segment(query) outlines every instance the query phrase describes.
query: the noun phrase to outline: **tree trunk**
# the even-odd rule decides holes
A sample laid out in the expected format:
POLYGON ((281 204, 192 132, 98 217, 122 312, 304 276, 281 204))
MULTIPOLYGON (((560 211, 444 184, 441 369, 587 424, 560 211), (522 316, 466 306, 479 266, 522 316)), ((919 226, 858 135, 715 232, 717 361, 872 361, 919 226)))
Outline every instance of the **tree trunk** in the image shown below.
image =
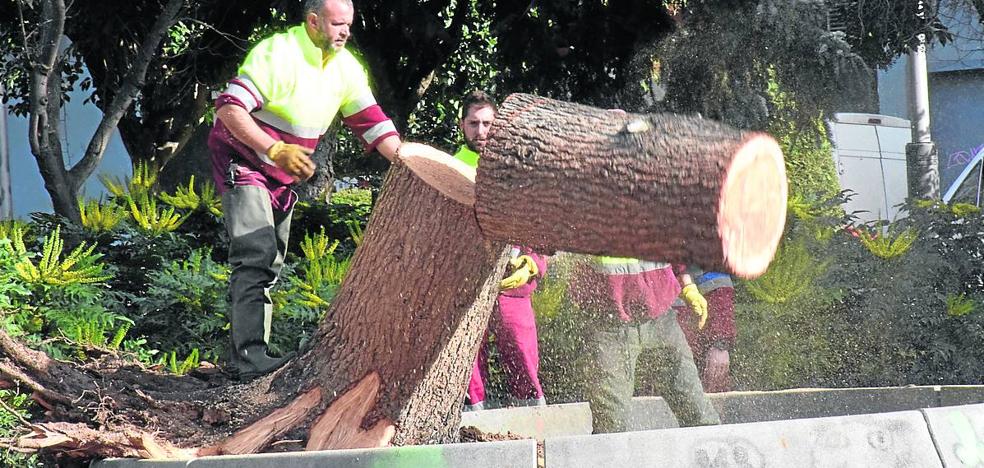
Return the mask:
MULTIPOLYGON (((168 0, 148 34, 124 79, 119 91, 108 106, 103 109, 103 115, 81 159, 70 169, 65 169, 62 150, 59 141, 61 130, 57 124, 62 102, 62 68, 65 58, 59 47, 64 35, 66 8, 64 0, 44 0, 42 4, 43 25, 41 29, 41 39, 32 60, 29 137, 32 153, 38 161, 39 168, 52 201, 55 212, 76 223, 81 221, 78 205, 78 198, 81 187, 100 162, 113 131, 122 117, 142 88, 147 69, 168 29, 176 21, 184 0, 168 0)), ((24 37, 25 46, 29 38, 24 37)))
MULTIPOLYGON (((313 346, 288 373, 299 373, 302 381, 322 385, 325 405, 331 404, 333 392, 343 392, 369 375, 379 375, 378 397, 369 402, 365 427, 379 420, 395 425, 394 443, 401 444, 448 441, 456 431, 468 374, 493 303, 502 271, 505 245, 484 240, 469 209, 446 199, 401 166, 392 167, 367 229, 365 239, 340 290, 313 340, 313 346)), ((362 445, 329 440, 312 448, 342 448, 362 445)))
POLYGON ((335 180, 334 159, 338 146, 338 135, 341 127, 336 122, 320 139, 311 157, 316 166, 314 174, 310 179, 295 188, 301 201, 318 202, 327 202, 333 190, 335 180))
POLYGON ((787 190, 782 153, 775 141, 765 134, 740 132, 722 124, 695 117, 660 114, 639 115, 595 108, 523 94, 513 94, 501 105, 476 174, 475 211, 484 236, 543 249, 626 256, 699 265, 710 271, 725 270, 748 278, 765 272, 784 229, 787 190))

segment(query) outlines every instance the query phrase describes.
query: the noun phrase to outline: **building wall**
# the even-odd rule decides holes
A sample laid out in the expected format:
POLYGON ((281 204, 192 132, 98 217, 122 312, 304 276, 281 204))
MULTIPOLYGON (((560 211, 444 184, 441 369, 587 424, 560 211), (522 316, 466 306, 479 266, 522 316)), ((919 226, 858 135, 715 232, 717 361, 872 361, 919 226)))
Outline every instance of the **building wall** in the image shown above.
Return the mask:
MULTIPOLYGON (((929 72, 930 111, 932 137, 938 148, 941 174, 941 192, 945 190, 962 169, 976 149, 984 145, 984 60, 984 30, 978 20, 979 15, 962 0, 943 0, 941 7, 941 17, 953 35, 953 41, 944 46, 936 44, 926 53, 929 72)), ((878 78, 880 113, 909 119, 907 100, 907 59, 904 55, 886 70, 879 71, 878 78)))

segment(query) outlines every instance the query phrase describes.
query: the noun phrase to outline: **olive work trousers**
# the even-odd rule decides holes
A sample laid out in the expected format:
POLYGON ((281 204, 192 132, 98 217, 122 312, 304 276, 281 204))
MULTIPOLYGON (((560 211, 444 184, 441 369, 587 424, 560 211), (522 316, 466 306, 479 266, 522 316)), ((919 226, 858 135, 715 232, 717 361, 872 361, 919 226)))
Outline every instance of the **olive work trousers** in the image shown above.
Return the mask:
POLYGON ((595 378, 588 387, 587 394, 592 413, 594 433, 623 432, 627 430, 627 422, 635 386, 636 366, 641 353, 650 350, 654 352, 655 377, 664 389, 662 396, 676 417, 681 427, 720 424, 719 415, 704 393, 689 345, 677 321, 675 312, 671 309, 657 318, 627 322, 597 327, 589 336, 594 368, 591 373, 595 378))
POLYGON ((229 282, 230 312, 230 331, 232 346, 231 361, 242 372, 251 372, 261 370, 268 365, 267 349, 271 327, 272 303, 269 293, 275 283, 282 268, 287 250, 292 210, 284 212, 272 209, 269 191, 262 187, 247 185, 238 185, 223 193, 222 202, 226 228, 230 239, 229 260, 231 270, 229 282))

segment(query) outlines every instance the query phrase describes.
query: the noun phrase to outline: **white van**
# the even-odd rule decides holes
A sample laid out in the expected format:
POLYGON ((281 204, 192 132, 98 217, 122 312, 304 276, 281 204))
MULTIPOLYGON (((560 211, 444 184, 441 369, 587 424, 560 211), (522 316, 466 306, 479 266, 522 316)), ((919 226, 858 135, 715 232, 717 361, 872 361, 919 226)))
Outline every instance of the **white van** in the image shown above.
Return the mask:
POLYGON ((907 195, 906 145, 911 142, 911 129, 909 120, 885 115, 854 113, 836 113, 828 123, 830 137, 834 146, 833 155, 841 189, 854 191, 853 197, 844 207, 848 213, 856 212, 860 222, 883 220, 892 221, 898 216, 899 206, 904 202, 907 195))

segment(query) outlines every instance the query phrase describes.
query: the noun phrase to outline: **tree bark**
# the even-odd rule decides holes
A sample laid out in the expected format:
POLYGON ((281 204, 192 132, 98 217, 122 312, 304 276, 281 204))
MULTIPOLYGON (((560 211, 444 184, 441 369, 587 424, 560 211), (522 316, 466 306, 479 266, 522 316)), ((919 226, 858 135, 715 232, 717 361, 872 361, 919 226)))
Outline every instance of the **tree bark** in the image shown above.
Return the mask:
POLYGON ((768 134, 740 132, 723 124, 693 117, 664 114, 639 115, 595 108, 523 94, 513 94, 505 100, 492 127, 476 176, 476 214, 484 236, 542 249, 625 256, 699 265, 710 271, 724 270, 748 278, 765 272, 784 229, 787 191, 782 152, 768 134))
POLYGON ((298 193, 299 200, 313 202, 327 202, 334 188, 335 177, 334 164, 334 159, 338 146, 338 137, 341 125, 335 123, 320 139, 311 157, 315 164, 316 168, 313 176, 294 190, 298 193))

